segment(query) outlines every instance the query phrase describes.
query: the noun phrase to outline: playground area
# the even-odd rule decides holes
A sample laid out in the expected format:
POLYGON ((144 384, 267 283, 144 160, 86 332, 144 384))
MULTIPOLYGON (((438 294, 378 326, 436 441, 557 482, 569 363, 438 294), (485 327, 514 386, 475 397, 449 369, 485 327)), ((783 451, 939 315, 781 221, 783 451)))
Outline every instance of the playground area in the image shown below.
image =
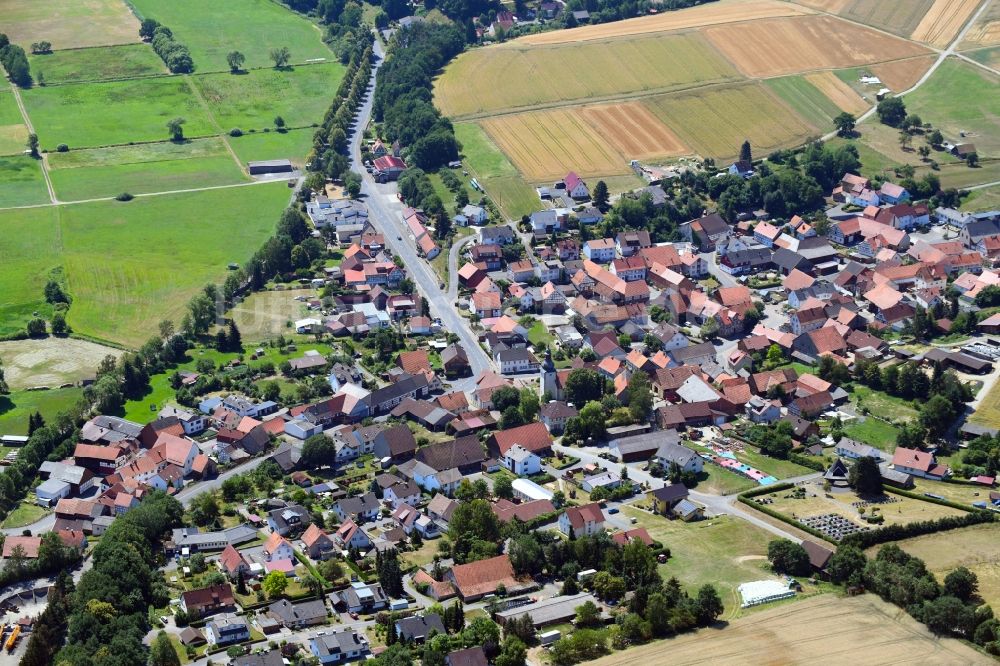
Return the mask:
POLYGON ((705 447, 712 452, 700 452, 699 455, 708 462, 748 478, 762 486, 772 485, 780 480, 776 477, 749 465, 739 460, 736 454, 746 454, 745 445, 739 441, 724 437, 720 437, 714 440, 705 447))

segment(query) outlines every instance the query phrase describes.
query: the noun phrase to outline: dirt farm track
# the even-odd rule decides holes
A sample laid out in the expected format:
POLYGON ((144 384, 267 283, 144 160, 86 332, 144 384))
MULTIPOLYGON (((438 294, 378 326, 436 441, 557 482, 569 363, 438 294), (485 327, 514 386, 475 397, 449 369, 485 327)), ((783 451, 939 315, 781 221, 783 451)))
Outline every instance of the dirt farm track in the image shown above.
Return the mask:
POLYGON ((852 666, 917 665, 951 666, 994 663, 992 659, 955 639, 938 639, 900 609, 882 601, 873 595, 846 598, 824 595, 763 610, 733 621, 723 630, 705 629, 677 638, 631 649, 626 655, 616 654, 588 663, 592 666, 619 666, 627 654, 627 662, 649 666, 679 666, 687 664, 777 665, 782 664, 848 664, 852 666))

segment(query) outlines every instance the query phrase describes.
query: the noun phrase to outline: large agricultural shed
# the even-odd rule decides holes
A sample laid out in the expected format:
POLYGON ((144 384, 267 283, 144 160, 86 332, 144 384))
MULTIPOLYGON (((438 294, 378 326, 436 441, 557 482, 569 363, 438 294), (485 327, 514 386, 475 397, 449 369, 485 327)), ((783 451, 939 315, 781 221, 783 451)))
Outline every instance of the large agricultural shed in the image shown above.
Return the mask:
POLYGON ((555 597, 497 613, 495 618, 502 626, 508 621, 528 614, 536 628, 562 623, 572 620, 576 614, 576 608, 590 601, 599 607, 599 603, 591 593, 580 593, 575 595, 555 597))

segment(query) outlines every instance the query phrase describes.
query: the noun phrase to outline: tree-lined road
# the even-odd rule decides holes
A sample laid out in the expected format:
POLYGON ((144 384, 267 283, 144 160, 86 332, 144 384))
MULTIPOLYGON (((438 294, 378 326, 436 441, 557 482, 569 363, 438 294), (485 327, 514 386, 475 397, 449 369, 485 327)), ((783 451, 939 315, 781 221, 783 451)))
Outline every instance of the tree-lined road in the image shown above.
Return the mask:
POLYGON ((383 60, 384 52, 381 43, 376 39, 373 49, 376 61, 373 67, 372 78, 365 100, 358 112, 354 130, 350 139, 350 153, 352 169, 363 177, 361 192, 370 213, 370 218, 384 234, 386 244, 396 256, 400 257, 409 277, 428 300, 432 316, 439 318, 445 331, 458 335, 460 339, 459 346, 466 350, 473 378, 452 384, 463 390, 470 388, 475 379, 494 368, 492 361, 479 344, 466 319, 458 313, 455 300, 439 286, 440 280, 427 261, 418 255, 403 218, 404 204, 400 201, 396 183, 377 184, 374 177, 365 170, 362 157, 362 146, 365 128, 371 119, 373 103, 373 92, 376 73, 383 60))

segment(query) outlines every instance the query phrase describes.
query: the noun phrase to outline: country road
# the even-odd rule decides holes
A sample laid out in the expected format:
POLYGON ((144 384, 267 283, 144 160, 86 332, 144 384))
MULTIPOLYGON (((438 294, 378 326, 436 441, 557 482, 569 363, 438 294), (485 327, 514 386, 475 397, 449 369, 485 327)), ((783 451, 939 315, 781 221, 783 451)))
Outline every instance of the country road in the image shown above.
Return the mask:
POLYGON ((364 131, 372 117, 374 80, 384 55, 382 45, 376 40, 374 46, 375 62, 368 94, 358 113, 354 130, 350 139, 350 154, 353 170, 362 176, 362 198, 368 207, 371 220, 384 234, 386 244, 396 256, 401 258, 408 275, 427 298, 432 315, 441 319, 443 329, 460 337, 460 346, 467 352, 473 379, 494 368, 492 361, 479 344, 466 319, 459 314, 455 299, 439 286, 440 280, 427 261, 418 255, 402 216, 405 205, 399 200, 397 183, 376 183, 374 177, 365 170, 361 154, 364 131))
MULTIPOLYGON (((924 74, 913 86, 901 92, 895 93, 898 98, 913 92, 923 85, 937 70, 944 61, 950 56, 955 55, 960 58, 995 73, 994 70, 966 57, 956 53, 955 50, 964 39, 967 33, 991 4, 990 0, 984 0, 977 10, 964 25, 955 38, 945 50, 938 50, 938 57, 928 70, 924 74)), ((876 113, 878 106, 873 106, 855 120, 859 124, 876 113)), ((822 136, 821 141, 830 140, 838 135, 837 130, 822 136)))

